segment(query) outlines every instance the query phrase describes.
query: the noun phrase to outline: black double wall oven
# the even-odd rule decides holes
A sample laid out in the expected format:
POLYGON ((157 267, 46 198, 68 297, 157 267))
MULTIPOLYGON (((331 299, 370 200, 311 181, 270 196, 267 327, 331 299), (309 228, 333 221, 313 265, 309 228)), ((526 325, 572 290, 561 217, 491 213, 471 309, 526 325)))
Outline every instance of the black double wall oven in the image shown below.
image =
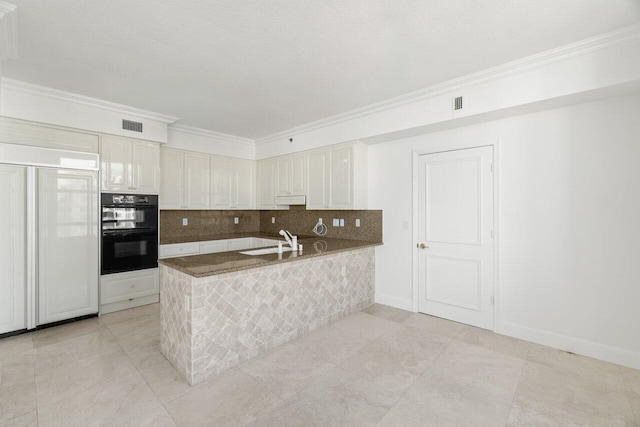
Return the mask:
POLYGON ((102 243, 101 274, 105 275, 115 273, 153 268, 157 268, 158 248, 158 195, 140 195, 103 193, 101 197, 102 215, 102 243))

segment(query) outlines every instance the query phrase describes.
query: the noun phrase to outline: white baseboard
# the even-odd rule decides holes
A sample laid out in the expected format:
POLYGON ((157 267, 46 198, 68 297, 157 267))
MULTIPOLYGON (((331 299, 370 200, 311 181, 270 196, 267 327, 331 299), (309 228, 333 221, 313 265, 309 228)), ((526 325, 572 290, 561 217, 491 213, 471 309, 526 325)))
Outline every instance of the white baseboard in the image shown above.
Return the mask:
POLYGON ((375 295, 375 302, 381 304, 409 311, 413 311, 413 302, 409 299, 405 299, 387 295, 384 295, 377 293, 375 295))
POLYGON ((640 369, 640 354, 629 351, 592 342, 569 337, 553 333, 530 328, 523 326, 505 322, 501 322, 497 332, 509 336, 540 344, 586 356, 636 369, 640 369))

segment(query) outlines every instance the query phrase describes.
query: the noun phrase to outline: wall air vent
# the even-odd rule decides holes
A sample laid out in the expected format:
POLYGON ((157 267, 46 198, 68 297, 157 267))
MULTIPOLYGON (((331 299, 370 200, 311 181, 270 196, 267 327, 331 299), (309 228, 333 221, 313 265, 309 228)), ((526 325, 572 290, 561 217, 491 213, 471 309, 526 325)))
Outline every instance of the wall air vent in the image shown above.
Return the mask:
POLYGON ((131 121, 129 120, 123 119, 122 122, 122 129, 130 131, 142 133, 143 131, 143 123, 131 121))
POLYGON ((458 111, 463 109, 463 96, 453 97, 453 112, 458 111))

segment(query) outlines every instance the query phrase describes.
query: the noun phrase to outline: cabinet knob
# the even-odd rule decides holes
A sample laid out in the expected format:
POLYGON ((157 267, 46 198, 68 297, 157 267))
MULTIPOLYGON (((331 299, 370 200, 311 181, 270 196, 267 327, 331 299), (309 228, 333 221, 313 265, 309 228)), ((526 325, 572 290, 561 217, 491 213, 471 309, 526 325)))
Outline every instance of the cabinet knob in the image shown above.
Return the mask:
POLYGON ((424 243, 421 243, 417 244, 417 246, 419 249, 428 249, 429 247, 424 243))

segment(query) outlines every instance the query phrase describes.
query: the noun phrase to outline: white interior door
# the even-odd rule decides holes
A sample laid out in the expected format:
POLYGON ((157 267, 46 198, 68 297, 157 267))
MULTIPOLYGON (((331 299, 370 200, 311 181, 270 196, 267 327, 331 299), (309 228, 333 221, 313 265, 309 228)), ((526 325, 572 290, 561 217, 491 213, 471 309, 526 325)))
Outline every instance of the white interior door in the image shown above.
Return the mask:
POLYGON ((38 324, 44 324, 98 312, 98 207, 97 172, 50 169, 38 169, 38 307, 38 324))
POLYGON ((2 203, 0 203, 0 334, 14 331, 26 328, 26 288, 27 284, 26 269, 26 202, 27 198, 26 185, 26 167, 20 166, 0 165, 0 194, 2 194, 2 203))
POLYGON ((493 274, 494 254, 492 233, 493 221, 493 147, 480 147, 419 156, 418 185, 418 211, 419 273, 419 311, 428 314, 487 329, 493 329, 493 274))

